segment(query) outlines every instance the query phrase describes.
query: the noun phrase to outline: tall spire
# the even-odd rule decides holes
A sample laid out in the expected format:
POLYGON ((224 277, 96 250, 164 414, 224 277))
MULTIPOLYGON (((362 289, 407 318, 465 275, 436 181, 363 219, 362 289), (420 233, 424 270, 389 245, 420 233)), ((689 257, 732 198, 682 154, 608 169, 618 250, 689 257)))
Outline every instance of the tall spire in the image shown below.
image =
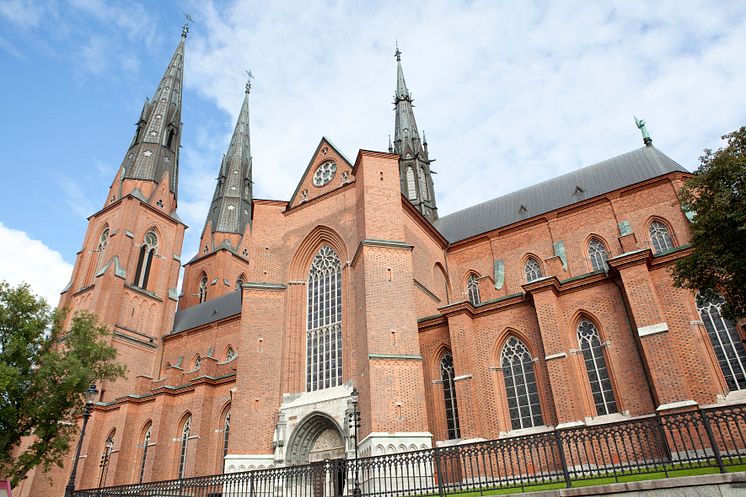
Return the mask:
POLYGON ((208 219, 211 224, 212 232, 236 233, 242 235, 251 218, 252 198, 252 160, 250 146, 250 125, 249 100, 252 76, 249 71, 242 107, 227 152, 223 158, 208 219))
POLYGON ((438 218, 434 189, 427 146, 420 138, 413 110, 413 100, 405 82, 401 60, 401 53, 397 42, 395 56, 397 63, 397 83, 394 97, 395 113, 395 124, 393 148, 393 153, 400 154, 400 164, 401 187, 402 192, 419 211, 431 222, 438 218))
POLYGON ((181 134, 181 116, 185 43, 188 32, 188 24, 182 30, 181 38, 165 72, 151 100, 146 99, 137 126, 133 140, 122 164, 124 170, 121 178, 160 182, 167 171, 170 179, 169 189, 176 198, 178 182, 178 163, 181 134))

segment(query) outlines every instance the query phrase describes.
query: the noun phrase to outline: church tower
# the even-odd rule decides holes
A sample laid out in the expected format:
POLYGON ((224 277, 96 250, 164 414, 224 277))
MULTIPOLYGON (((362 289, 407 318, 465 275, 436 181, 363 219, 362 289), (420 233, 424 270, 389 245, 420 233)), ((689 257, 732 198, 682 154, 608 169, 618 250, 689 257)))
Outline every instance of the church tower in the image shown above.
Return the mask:
POLYGON ((253 183, 252 178, 252 161, 250 145, 249 108, 249 100, 251 85, 250 80, 246 83, 243 104, 227 152, 223 157, 212 202, 201 237, 199 252, 185 267, 183 290, 179 305, 181 309, 224 295, 230 292, 240 290, 240 284, 247 281, 250 228, 252 216, 253 183))
POLYGON ((128 368, 127 378, 99 386, 102 402, 133 392, 137 376, 150 376, 157 365, 156 356, 159 338, 171 329, 176 305, 180 257, 185 226, 176 214, 179 149, 181 136, 182 83, 185 45, 188 29, 185 25, 180 40, 152 100, 146 100, 137 123, 134 137, 111 186, 103 208, 91 216, 81 250, 77 255, 70 283, 62 292, 60 306, 70 308, 71 312, 90 311, 112 330, 111 345, 118 350, 118 360, 128 368))
POLYGON ((427 142, 425 136, 421 141, 414 115, 411 95, 406 85, 401 64, 401 53, 397 47, 395 54, 397 62, 397 85, 394 97, 395 113, 395 119, 394 142, 389 144, 389 152, 399 154, 401 158, 399 162, 401 183, 401 191, 418 210, 430 221, 435 221, 438 217, 431 170, 427 142))

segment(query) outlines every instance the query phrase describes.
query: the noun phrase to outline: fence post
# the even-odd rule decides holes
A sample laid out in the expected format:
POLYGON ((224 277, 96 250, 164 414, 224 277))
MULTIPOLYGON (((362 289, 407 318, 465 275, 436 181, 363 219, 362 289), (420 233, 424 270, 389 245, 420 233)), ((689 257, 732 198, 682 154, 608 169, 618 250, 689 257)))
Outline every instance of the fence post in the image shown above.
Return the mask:
POLYGON ((719 448, 717 444, 709 421, 706 415, 702 409, 698 407, 698 411, 702 420, 704 427, 711 445, 712 450, 721 474, 726 472, 719 448))
POLYGON ((434 451, 434 457, 436 465, 437 478, 438 486, 438 493, 439 497, 444 497, 445 493, 442 479, 443 477, 443 473, 441 463, 441 457, 440 453, 441 449, 435 446, 434 451))
POLYGON ((567 488, 571 488, 571 483, 570 476, 568 468, 562 440, 560 435, 560 431, 555 429, 554 434, 558 449, 564 477, 566 486, 567 488))

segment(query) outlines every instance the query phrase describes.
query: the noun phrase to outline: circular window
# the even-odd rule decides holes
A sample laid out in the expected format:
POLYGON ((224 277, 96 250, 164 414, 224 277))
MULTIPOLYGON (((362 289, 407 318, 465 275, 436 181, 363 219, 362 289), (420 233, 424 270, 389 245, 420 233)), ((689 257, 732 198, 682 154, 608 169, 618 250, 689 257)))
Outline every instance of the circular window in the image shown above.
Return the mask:
POLYGON ((334 176, 336 172, 337 168, 336 163, 332 161, 326 161, 317 167, 314 173, 313 178, 313 182, 314 186, 320 187, 325 185, 329 183, 334 176))

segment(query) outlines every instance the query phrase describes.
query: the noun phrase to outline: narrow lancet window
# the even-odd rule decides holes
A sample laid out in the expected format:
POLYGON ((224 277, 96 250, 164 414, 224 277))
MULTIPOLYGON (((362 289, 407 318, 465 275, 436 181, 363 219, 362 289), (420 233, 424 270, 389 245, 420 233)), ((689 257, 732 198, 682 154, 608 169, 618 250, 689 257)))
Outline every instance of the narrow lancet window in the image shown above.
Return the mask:
POLYGON ((313 259, 309 273, 307 291, 307 329, 306 352, 306 391, 314 391, 341 385, 342 368, 342 275, 339 257, 331 247, 324 245, 313 259))
POLYGON ((449 352, 445 352, 442 357, 440 362, 441 376, 441 381, 443 385, 446 419, 449 439, 456 439, 460 438, 460 431, 454 377, 455 377, 452 354, 449 352))
POLYGON ((158 242, 157 237, 154 232, 150 231, 145 235, 143 244, 141 248, 135 275, 135 285, 143 289, 147 289, 148 280, 154 258, 157 251, 158 242))
POLYGON ((106 485, 108 474, 109 465, 111 457, 113 451, 115 431, 112 431, 106 439, 100 462, 100 470, 99 487, 106 485))
POLYGON ((417 192, 414 171, 411 166, 407 166, 406 171, 407 190, 408 200, 417 200, 417 192))
POLYGON ((605 271, 607 268, 608 253, 604 244, 598 238, 593 238, 589 243, 589 255, 593 271, 605 271))
POLYGON ((670 250, 674 247, 673 241, 668 228, 665 224, 659 221, 653 221, 650 225, 650 237, 654 253, 658 254, 670 250))
POLYGON ((429 191, 427 183, 427 179, 424 168, 420 166, 419 171, 419 178, 418 176, 420 191, 420 196, 422 201, 429 201, 429 191))
POLYGON ((179 457, 178 478, 180 479, 184 478, 186 469, 188 444, 190 436, 191 415, 185 421, 183 425, 182 430, 180 441, 179 452, 179 457))
POLYGON ((733 391, 746 389, 746 349, 738 334, 734 322, 723 317, 720 310, 724 300, 721 295, 717 295, 710 299, 697 295, 696 301, 698 310, 714 350, 718 363, 726 381, 729 390, 733 391))
POLYGON ((501 364, 504 380, 512 429, 522 429, 542 425, 543 421, 540 404, 539 395, 533 361, 526 345, 519 339, 511 336, 507 341, 501 353, 501 364))
POLYGON ((144 478, 145 470, 146 466, 149 447, 151 438, 152 430, 152 425, 149 424, 144 436, 142 448, 140 468, 139 475, 138 483, 142 483, 144 478))
POLYGON ((230 409, 226 414, 224 422, 223 437, 223 452, 222 450, 223 458, 223 469, 225 464, 224 465, 225 458, 228 453, 229 442, 230 426, 230 409))
POLYGON ((472 274, 468 277, 467 286, 468 298, 472 305, 476 306, 481 303, 478 281, 476 275, 472 274))
POLYGON ((203 303, 207 300, 208 282, 207 276, 203 274, 201 278, 199 283, 198 294, 199 303, 203 303))
POLYGON ((604 415, 618 412, 617 406, 598 331, 594 323, 586 319, 580 319, 577 330, 577 337, 582 351, 597 415, 604 415))

